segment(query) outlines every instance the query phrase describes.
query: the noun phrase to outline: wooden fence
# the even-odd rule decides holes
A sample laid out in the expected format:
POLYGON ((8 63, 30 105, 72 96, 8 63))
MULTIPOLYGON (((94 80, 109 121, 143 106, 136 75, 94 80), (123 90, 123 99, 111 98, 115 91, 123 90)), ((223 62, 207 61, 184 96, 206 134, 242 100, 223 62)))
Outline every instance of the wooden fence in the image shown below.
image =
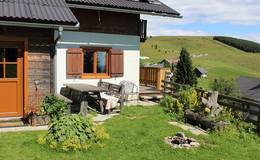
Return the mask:
POLYGON ((140 70, 140 84, 142 84, 146 86, 150 85, 156 87, 157 90, 161 90, 162 88, 162 80, 164 80, 166 76, 165 76, 167 72, 170 72, 170 69, 168 68, 151 67, 150 67, 141 67, 140 70))
MULTIPOLYGON (((243 112, 245 115, 245 121, 252 123, 257 126, 257 132, 259 136, 260 134, 260 103, 255 102, 255 101, 243 99, 238 98, 225 95, 219 94, 218 101, 219 104, 225 106, 234 110, 243 112)), ((188 86, 176 83, 163 80, 163 86, 162 84, 163 92, 164 94, 168 94, 173 96, 177 98, 179 96, 178 94, 181 88, 187 88, 188 86)), ((202 89, 196 89, 198 93, 202 96, 204 96, 208 94, 208 91, 206 91, 202 89)))

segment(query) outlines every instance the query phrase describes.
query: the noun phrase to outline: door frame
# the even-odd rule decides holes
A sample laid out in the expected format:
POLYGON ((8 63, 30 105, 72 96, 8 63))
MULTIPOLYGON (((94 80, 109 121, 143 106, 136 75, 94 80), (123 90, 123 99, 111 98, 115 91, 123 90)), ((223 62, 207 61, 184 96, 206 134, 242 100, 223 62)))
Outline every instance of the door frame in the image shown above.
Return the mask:
POLYGON ((0 36, 0 43, 3 42, 17 42, 22 43, 24 44, 23 63, 23 82, 23 87, 22 85, 23 92, 22 103, 23 103, 21 107, 22 107, 21 110, 22 111, 21 116, 24 117, 28 114, 29 110, 28 105, 28 38, 24 37, 5 36, 4 36, 0 36))

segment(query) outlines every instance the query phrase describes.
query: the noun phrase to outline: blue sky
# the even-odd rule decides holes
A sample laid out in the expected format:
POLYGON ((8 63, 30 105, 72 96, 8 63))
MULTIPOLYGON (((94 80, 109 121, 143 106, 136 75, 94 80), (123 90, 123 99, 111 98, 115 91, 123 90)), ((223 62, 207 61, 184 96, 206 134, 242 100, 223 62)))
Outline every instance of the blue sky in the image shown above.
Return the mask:
POLYGON ((153 36, 164 35, 173 35, 196 36, 204 36, 221 35, 230 36, 252 40, 260 43, 260 0, 160 0, 164 3, 168 5, 182 14, 183 19, 177 19, 161 17, 149 16, 143 16, 141 17, 148 20, 148 34, 153 36))

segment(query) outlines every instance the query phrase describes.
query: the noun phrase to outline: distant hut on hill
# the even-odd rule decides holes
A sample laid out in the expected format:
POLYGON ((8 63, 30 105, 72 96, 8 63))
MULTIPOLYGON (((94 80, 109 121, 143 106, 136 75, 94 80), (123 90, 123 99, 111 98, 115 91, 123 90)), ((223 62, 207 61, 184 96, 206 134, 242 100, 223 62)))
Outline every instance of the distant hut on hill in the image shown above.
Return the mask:
POLYGON ((198 78, 199 77, 206 78, 208 75, 208 73, 206 69, 199 67, 198 67, 194 69, 194 71, 198 78))
POLYGON ((179 61, 179 59, 164 59, 161 61, 157 63, 160 64, 164 65, 164 67, 172 68, 172 67, 176 66, 179 61))

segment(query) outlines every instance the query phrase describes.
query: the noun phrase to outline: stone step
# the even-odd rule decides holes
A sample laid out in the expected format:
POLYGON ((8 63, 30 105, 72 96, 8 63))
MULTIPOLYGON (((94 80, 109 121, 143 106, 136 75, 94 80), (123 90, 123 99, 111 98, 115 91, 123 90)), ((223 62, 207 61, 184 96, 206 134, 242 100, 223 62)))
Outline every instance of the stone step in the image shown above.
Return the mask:
POLYGON ((143 101, 148 100, 159 100, 163 98, 163 95, 159 94, 155 95, 142 95, 140 96, 140 100, 145 100, 143 101))
POLYGON ((19 117, 11 117, 7 118, 0 118, 0 123, 3 122, 16 122, 21 121, 21 118, 19 117))
POLYGON ((19 122, 0 122, 0 128, 9 127, 18 127, 25 126, 23 122, 21 121, 19 122))
POLYGON ((24 124, 22 120, 20 119, 22 118, 18 118, 14 117, 16 118, 0 118, 0 126, 1 128, 6 127, 17 127, 24 126, 24 124))

